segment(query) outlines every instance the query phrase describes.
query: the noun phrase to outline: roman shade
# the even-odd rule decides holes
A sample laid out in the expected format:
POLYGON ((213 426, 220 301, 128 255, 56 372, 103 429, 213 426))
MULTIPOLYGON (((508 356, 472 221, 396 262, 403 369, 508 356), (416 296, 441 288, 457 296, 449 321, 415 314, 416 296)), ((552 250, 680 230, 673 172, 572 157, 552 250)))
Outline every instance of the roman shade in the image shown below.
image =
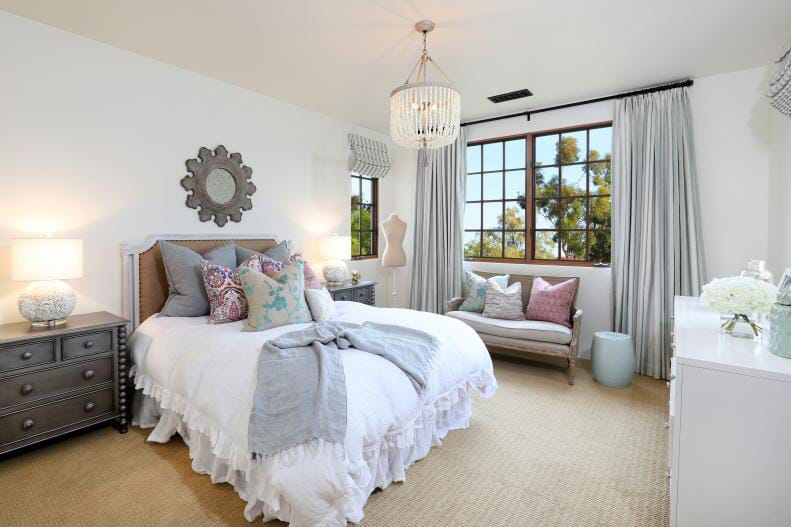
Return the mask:
POLYGON ((770 99, 772 106, 782 113, 791 116, 791 37, 782 49, 779 57, 776 62, 778 67, 776 72, 770 81, 767 95, 770 99))
POLYGON ((350 149, 349 164, 349 170, 360 175, 373 178, 381 178, 387 175, 390 169, 390 165, 389 156, 386 144, 377 140, 349 133, 348 137, 350 149))

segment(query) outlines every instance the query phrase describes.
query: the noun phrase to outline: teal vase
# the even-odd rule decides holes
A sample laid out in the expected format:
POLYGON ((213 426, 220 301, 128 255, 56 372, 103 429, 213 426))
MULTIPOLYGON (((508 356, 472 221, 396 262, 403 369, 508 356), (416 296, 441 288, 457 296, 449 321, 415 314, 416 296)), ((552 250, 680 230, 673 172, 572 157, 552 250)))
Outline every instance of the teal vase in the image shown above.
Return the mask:
POLYGON ((778 300, 773 306, 769 316, 770 328, 769 348, 772 353, 781 357, 787 358, 791 358, 791 294, 782 292, 778 296, 778 300))

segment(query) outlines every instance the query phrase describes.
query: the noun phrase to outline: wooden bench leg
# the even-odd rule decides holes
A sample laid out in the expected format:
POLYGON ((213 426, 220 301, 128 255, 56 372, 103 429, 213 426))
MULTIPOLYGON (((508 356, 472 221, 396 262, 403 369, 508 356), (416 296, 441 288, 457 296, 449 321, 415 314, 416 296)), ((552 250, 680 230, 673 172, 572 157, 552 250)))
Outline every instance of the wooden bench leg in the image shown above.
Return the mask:
POLYGON ((568 361, 568 381, 569 385, 575 385, 576 363, 576 359, 571 357, 568 361))

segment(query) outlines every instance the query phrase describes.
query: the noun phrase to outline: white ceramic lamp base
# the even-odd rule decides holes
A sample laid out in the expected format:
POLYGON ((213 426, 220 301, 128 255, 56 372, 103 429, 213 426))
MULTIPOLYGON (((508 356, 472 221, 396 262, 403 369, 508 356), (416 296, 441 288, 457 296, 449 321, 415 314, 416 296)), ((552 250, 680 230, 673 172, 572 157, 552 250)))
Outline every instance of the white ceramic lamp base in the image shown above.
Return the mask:
POLYGON ((18 301, 18 308, 22 316, 31 322, 33 326, 52 326, 65 323, 67 317, 74 310, 76 303, 76 296, 72 288, 67 283, 57 280, 33 282, 25 288, 20 295, 18 301))
POLYGON ((331 260, 326 262, 322 270, 323 276, 328 285, 339 285, 346 281, 348 277, 348 270, 346 264, 340 260, 331 260))

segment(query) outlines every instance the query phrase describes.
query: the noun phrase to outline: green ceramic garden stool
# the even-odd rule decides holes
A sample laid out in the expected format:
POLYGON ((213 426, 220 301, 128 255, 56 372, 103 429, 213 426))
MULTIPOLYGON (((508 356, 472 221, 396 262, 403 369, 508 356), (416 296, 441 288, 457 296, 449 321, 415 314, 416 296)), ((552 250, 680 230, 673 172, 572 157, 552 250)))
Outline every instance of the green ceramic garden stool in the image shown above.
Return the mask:
POLYGON ((632 337, 625 334, 605 331, 595 333, 592 348, 592 369, 594 379, 599 383, 608 387, 621 388, 630 387, 632 380, 635 363, 634 347, 632 337))

